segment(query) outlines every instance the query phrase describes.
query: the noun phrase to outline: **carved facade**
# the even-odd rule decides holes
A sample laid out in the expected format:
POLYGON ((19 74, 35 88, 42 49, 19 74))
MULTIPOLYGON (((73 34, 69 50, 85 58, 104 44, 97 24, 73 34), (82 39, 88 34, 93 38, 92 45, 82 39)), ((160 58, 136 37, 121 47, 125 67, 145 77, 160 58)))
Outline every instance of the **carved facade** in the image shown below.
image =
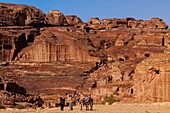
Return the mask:
POLYGON ((170 63, 170 56, 168 55, 158 54, 153 57, 147 59, 138 64, 135 70, 134 78, 135 82, 134 91, 137 98, 137 102, 159 102, 170 101, 170 96, 169 98, 170 92, 170 69, 169 71, 170 67, 169 61, 170 63))
POLYGON ((25 50, 20 53, 16 60, 30 62, 48 62, 61 61, 65 62, 78 61, 83 61, 81 62, 88 61, 97 61, 98 58, 92 57, 89 55, 87 50, 83 51, 83 50, 78 48, 77 46, 73 44, 67 45, 60 45, 49 42, 42 41, 42 42, 37 43, 29 50, 25 50))

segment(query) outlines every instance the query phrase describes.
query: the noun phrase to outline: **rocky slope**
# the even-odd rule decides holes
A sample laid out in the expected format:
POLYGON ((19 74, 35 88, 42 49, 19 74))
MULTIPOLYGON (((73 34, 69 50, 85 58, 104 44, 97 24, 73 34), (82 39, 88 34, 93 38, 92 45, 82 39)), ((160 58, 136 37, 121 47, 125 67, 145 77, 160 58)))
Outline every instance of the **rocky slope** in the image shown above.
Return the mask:
POLYGON ((0 3, 0 9, 1 11, 0 18, 0 73, 2 78, 11 79, 15 81, 26 89, 28 93, 36 94, 40 94, 45 101, 55 102, 58 95, 71 93, 72 94, 77 94, 81 93, 85 95, 90 95, 94 98, 95 102, 101 102, 104 96, 111 96, 115 98, 119 98, 122 102, 126 102, 130 100, 132 102, 156 102, 169 101, 169 73, 170 63, 169 61, 170 31, 167 24, 160 18, 153 18, 149 20, 136 20, 132 18, 128 18, 118 19, 114 18, 106 19, 92 18, 85 24, 79 17, 72 15, 66 16, 57 10, 54 10, 45 15, 42 11, 32 6, 20 5, 5 3, 0 3))

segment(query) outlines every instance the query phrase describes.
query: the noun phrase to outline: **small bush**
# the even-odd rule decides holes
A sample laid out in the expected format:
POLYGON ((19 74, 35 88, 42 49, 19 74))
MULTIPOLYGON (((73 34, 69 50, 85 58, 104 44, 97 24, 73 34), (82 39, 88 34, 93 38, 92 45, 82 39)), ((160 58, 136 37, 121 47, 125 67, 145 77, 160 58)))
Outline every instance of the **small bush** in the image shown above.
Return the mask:
POLYGON ((36 106, 32 106, 32 109, 36 109, 36 106))
POLYGON ((25 107, 20 105, 17 105, 13 108, 21 109, 25 109, 25 107))
POLYGON ((141 30, 141 34, 145 33, 144 32, 144 30, 141 30))
POLYGON ((114 60, 109 60, 108 63, 112 63, 116 61, 114 60))
POLYGON ((5 109, 6 107, 2 105, 1 101, 0 103, 0 109, 5 109))
POLYGON ((5 109, 5 106, 1 105, 0 104, 0 109, 5 109))
POLYGON ((107 102, 109 103, 109 105, 113 104, 115 102, 119 102, 120 100, 112 97, 110 96, 108 97, 107 95, 105 98, 104 96, 104 101, 101 103, 104 104, 107 102))
POLYGON ((7 12, 13 12, 13 9, 8 9, 7 12))

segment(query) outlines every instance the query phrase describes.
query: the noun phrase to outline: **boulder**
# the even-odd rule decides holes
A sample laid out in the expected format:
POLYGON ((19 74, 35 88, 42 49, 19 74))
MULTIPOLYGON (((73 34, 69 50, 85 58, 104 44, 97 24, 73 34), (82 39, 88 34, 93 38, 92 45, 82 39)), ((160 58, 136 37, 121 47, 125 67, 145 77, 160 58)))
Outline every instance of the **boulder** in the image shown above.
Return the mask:
POLYGON ((88 22, 90 24, 96 25, 100 25, 101 23, 99 19, 100 18, 90 18, 88 22))
POLYGON ((80 19, 80 18, 75 15, 67 15, 66 17, 65 15, 67 23, 70 25, 80 24, 84 22, 80 19))
POLYGON ((139 22, 137 27, 139 28, 150 29, 160 29, 164 30, 168 28, 168 26, 162 19, 158 18, 151 18, 153 19, 142 21, 137 21, 139 22))
POLYGON ((167 29, 168 27, 168 26, 162 19, 158 18, 152 18, 151 21, 156 24, 156 29, 167 29))
POLYGON ((68 24, 65 16, 58 10, 53 10, 49 12, 46 16, 48 19, 50 25, 67 25, 68 24))

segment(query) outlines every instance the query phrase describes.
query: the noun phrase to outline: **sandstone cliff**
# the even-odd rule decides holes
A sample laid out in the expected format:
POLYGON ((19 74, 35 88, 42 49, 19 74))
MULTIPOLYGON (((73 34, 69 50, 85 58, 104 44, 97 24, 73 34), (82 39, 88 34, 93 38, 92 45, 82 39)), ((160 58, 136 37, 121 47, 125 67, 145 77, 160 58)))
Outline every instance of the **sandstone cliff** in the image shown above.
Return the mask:
POLYGON ((170 56, 167 54, 158 54, 145 60, 140 63, 136 66, 134 77, 135 84, 134 87, 134 91, 138 102, 159 102, 170 101, 169 99, 169 95, 167 95, 169 91, 169 86, 170 80, 169 75, 170 63, 169 65, 170 60, 170 56))
POLYGON ((113 18, 107 19, 91 18, 87 23, 83 22, 79 17, 72 15, 63 15, 59 10, 54 10, 45 15, 42 11, 32 6, 20 5, 4 3, 0 3, 0 8, 1 12, 0 17, 0 76, 3 78, 11 79, 15 81, 26 89, 28 93, 39 94, 43 96, 44 100, 49 101, 48 98, 50 95, 51 100, 55 101, 55 98, 61 94, 69 94, 67 93, 77 94, 81 93, 85 95, 90 95, 94 98, 95 102, 101 102, 104 96, 112 96, 119 99, 123 102, 126 102, 130 100, 133 102, 156 102, 169 101, 169 72, 170 58, 169 54, 170 40, 170 31, 167 24, 161 18, 153 18, 149 20, 136 20, 133 18, 125 18, 121 19, 113 18))
POLYGON ((32 6, 11 4, 12 3, 2 3, 1 1, 0 6, 1 7, 0 10, 1 11, 0 18, 1 16, 0 25, 3 26, 17 26, 34 25, 43 25, 47 23, 45 15, 42 11, 32 6))

